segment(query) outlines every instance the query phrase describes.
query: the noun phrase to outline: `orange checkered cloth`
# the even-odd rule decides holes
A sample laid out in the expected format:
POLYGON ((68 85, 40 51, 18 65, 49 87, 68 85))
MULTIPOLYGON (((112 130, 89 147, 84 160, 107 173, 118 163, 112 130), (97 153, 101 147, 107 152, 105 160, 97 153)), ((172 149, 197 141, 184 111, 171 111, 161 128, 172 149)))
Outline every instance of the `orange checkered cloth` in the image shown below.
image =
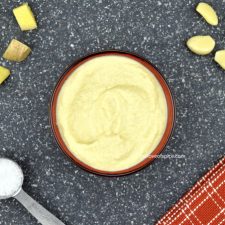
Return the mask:
POLYGON ((165 216, 156 223, 156 225, 225 225, 225 156, 221 161, 202 178, 197 182, 191 190, 187 193, 167 212, 165 216))

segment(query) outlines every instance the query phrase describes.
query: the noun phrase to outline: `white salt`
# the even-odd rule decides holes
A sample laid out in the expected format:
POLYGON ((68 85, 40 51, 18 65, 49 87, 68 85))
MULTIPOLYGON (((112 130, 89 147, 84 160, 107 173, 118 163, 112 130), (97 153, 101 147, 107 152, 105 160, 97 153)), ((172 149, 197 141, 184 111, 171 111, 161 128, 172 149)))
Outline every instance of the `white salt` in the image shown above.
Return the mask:
POLYGON ((23 173, 21 169, 18 165, 18 164, 14 162, 11 160, 4 158, 0 158, 0 199, 2 198, 6 198, 14 196, 19 191, 21 186, 22 186, 23 180, 23 173))

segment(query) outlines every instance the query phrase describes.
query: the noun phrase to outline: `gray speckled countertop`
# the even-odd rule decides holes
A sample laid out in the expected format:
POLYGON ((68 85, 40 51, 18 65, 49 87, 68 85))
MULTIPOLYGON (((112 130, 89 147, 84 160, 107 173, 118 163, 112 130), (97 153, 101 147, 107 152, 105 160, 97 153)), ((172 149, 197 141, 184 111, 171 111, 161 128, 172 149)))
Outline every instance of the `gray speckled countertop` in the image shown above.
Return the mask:
MULTIPOLYGON (((31 195, 68 225, 134 225, 151 225, 158 219, 224 154, 225 138, 225 72, 212 61, 213 54, 206 57, 201 57, 194 55, 186 49, 184 44, 186 39, 195 34, 211 34, 217 41, 217 49, 225 48, 225 20, 220 21, 219 27, 212 27, 206 24, 194 10, 198 0, 76 0, 28 0, 38 19, 39 29, 31 32, 22 33, 19 28, 12 14, 12 9, 23 1, 17 0, 2 0, 0 4, 0 54, 2 54, 11 38, 16 38, 29 44, 33 48, 33 53, 25 62, 18 64, 8 62, 1 58, 0 63, 12 69, 12 75, 0 89, 0 156, 9 157, 15 160, 22 166, 25 176, 24 189, 31 195), (49 111, 49 103, 53 88, 62 71, 73 61, 90 53, 109 49, 119 49, 137 53, 149 60, 159 68, 167 79, 175 96, 177 108, 176 128, 172 138, 163 154, 184 154, 186 159, 157 159, 149 167, 133 175, 117 178, 108 178, 89 174, 76 166, 59 150, 51 132, 48 115, 49 111)), ((31 216, 14 200, 0 201, 0 225, 16 225, 37 224, 36 220, 31 216)), ((225 0, 211 1, 221 17, 225 15, 225 0)))

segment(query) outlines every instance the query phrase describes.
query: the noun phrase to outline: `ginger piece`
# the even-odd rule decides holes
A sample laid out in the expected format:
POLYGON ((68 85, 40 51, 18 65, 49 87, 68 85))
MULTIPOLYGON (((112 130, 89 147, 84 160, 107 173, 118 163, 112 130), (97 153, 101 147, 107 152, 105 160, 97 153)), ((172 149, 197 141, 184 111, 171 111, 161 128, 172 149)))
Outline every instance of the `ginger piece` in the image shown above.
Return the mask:
POLYGON ((210 36, 193 36, 187 41, 187 45, 190 50, 196 54, 201 55, 206 55, 210 53, 211 53, 215 46, 215 40, 210 36))
POLYGON ((37 28, 37 23, 35 19, 34 15, 31 9, 28 4, 29 3, 25 3, 20 6, 14 9, 13 10, 14 15, 19 25, 21 30, 23 31, 32 30, 37 28))
POLYGON ((211 25, 216 26, 218 25, 218 17, 215 10, 208 4, 203 2, 201 2, 197 5, 196 10, 206 21, 208 23, 211 25))
POLYGON ((1 84, 8 78, 10 74, 10 70, 2 66, 0 66, 0 84, 1 84))
POLYGON ((220 50, 216 52, 214 59, 225 71, 225 50, 220 50))
POLYGON ((4 58, 11 61, 20 62, 26 59, 30 53, 31 52, 31 48, 15 39, 13 39, 6 50, 3 56, 3 58, 4 58))

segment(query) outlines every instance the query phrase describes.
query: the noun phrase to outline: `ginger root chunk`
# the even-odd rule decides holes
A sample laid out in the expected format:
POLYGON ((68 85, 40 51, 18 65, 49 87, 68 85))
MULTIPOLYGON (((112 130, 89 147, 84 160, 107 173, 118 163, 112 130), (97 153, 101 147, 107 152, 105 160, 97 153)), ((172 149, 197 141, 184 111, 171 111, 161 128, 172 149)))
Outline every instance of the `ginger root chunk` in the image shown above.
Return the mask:
POLYGON ((14 15, 19 25, 21 30, 23 31, 32 30, 37 28, 37 23, 35 19, 34 15, 31 9, 28 4, 29 3, 25 3, 20 6, 14 9, 13 10, 14 15))
POLYGON ((0 66, 0 84, 1 84, 8 78, 10 74, 10 70, 2 66, 0 66))
POLYGON ((13 39, 10 43, 3 56, 3 58, 4 58, 11 61, 20 62, 26 59, 31 52, 31 51, 30 47, 22 43, 15 39, 13 39))

